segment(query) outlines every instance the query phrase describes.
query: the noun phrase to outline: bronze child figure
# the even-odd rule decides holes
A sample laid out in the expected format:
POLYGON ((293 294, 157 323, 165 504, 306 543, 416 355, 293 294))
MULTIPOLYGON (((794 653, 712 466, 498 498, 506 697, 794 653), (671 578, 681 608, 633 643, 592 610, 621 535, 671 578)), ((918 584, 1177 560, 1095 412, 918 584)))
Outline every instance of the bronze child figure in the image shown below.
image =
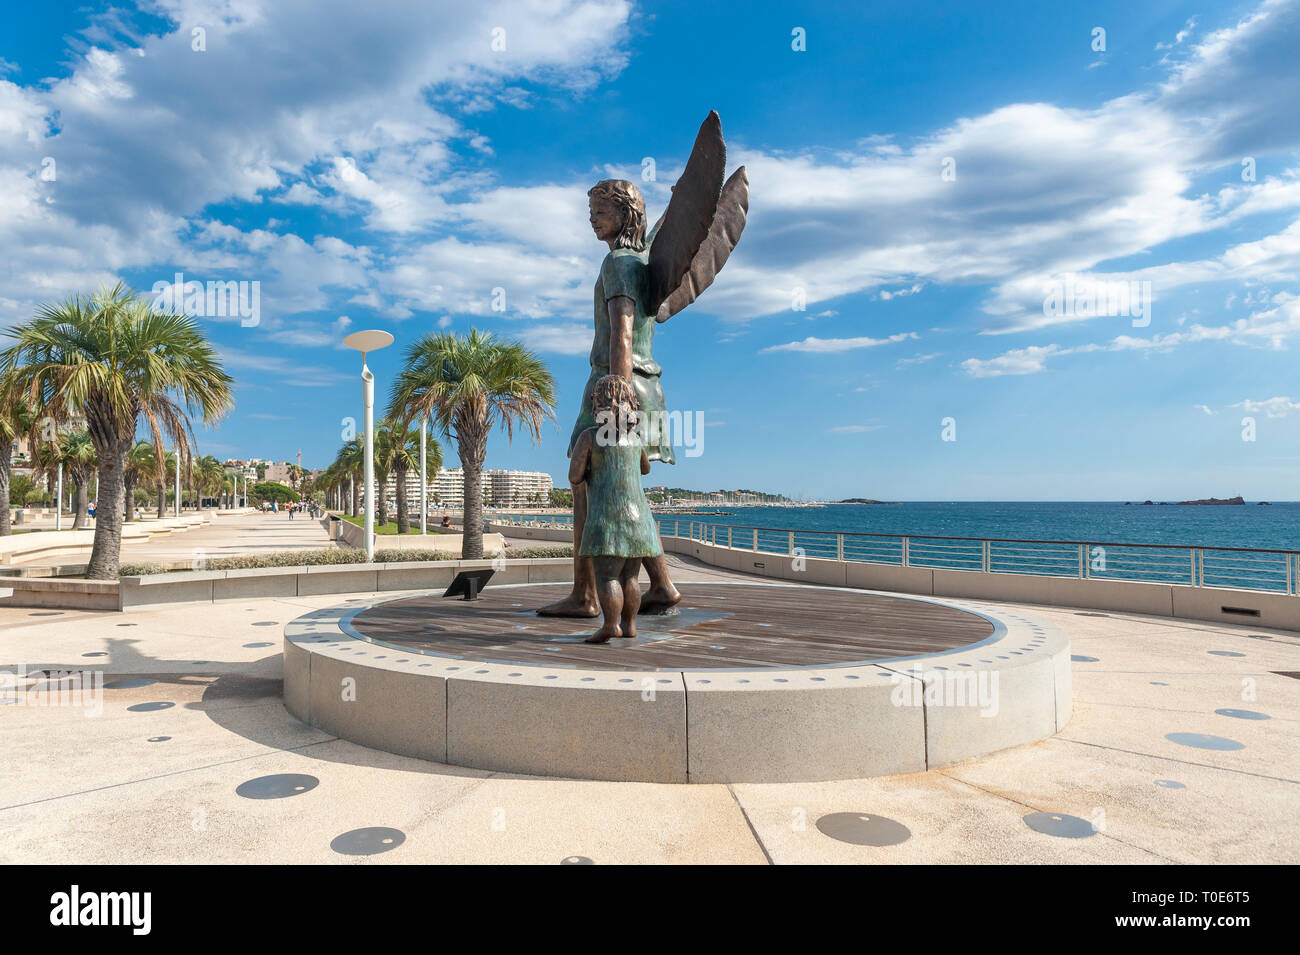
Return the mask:
POLYGON ((643 560, 662 557, 662 550, 648 502, 642 488, 641 477, 649 473, 650 463, 637 424, 639 401, 630 382, 619 375, 606 375, 597 380, 591 398, 597 424, 583 430, 575 439, 570 468, 570 483, 587 487, 587 517, 577 554, 592 560, 596 597, 603 615, 603 626, 586 642, 603 644, 612 638, 635 637, 640 595, 638 580, 643 560))

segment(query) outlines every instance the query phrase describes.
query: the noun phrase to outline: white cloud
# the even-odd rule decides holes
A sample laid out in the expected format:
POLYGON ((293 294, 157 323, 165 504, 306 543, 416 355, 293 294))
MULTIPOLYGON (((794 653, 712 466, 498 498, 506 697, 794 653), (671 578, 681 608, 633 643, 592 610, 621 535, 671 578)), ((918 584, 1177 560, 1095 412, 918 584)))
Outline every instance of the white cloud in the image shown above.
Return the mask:
POLYGON ((1262 413, 1271 418, 1285 417, 1293 412, 1300 411, 1300 401, 1287 397, 1280 396, 1258 401, 1247 399, 1229 406, 1239 408, 1249 414, 1262 413))
POLYGON ((761 349, 762 353, 785 351, 811 353, 835 353, 895 343, 919 337, 914 333, 898 333, 881 339, 866 337, 827 339, 810 336, 804 339, 761 349))

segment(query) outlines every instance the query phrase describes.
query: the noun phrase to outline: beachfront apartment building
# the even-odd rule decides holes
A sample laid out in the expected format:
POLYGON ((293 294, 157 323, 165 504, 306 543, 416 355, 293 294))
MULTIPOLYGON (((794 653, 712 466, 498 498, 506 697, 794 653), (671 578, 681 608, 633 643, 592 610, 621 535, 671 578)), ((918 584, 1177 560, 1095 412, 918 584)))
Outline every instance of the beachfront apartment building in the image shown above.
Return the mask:
MULTIPOLYGON (((527 506, 536 502, 544 506, 548 502, 553 480, 548 473, 540 472, 487 469, 483 475, 483 490, 489 506, 502 507, 527 506)), ((464 469, 458 468, 442 468, 430 479, 428 488, 430 507, 461 508, 464 502, 464 469)), ((406 479, 407 500, 411 506, 418 509, 420 480, 418 472, 408 472, 406 479)), ((390 476, 386 489, 388 498, 396 501, 395 476, 390 476)))

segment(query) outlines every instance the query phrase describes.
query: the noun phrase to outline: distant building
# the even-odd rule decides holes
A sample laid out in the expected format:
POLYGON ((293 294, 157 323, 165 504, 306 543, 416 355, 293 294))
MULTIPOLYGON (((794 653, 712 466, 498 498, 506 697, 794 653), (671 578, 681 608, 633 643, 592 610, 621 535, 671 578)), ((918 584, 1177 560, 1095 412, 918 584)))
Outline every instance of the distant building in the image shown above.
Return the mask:
POLYGON ((280 462, 267 465, 265 473, 265 481, 280 483, 287 486, 293 486, 290 477, 290 468, 293 466, 288 462, 280 462))
MULTIPOLYGON (((520 507, 538 503, 545 507, 552 487, 551 475, 541 472, 498 470, 485 470, 483 474, 483 490, 489 505, 496 507, 520 507)), ((464 506, 464 474, 462 468, 441 468, 430 480, 428 489, 430 506, 460 508, 464 506)), ((418 509, 420 483, 418 471, 408 472, 406 479, 408 504, 418 509)), ((391 476, 386 489, 389 500, 396 500, 395 476, 391 476)))

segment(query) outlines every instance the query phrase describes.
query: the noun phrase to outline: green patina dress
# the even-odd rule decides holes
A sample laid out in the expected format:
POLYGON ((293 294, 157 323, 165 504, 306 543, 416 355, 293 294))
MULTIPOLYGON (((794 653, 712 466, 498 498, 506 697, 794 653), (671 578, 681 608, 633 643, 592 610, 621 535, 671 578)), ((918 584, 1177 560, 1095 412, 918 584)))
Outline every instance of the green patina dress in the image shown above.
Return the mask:
MULTIPOLYGON (((607 302, 611 299, 623 295, 634 302, 632 342, 633 371, 632 384, 643 416, 653 412, 661 422, 667 409, 660 381, 661 367, 651 356, 656 321, 646 310, 649 284, 648 250, 616 249, 607 254, 602 264, 594 295, 594 338, 590 356, 591 373, 584 389, 579 417, 574 427, 568 449, 570 457, 580 433, 596 424, 590 396, 598 379, 610 373, 610 343, 611 333, 607 302)), ((665 429, 654 444, 646 444, 645 451, 649 460, 675 463, 670 436, 665 429)))
POLYGON ((624 438, 624 443, 602 445, 596 439, 598 428, 586 429, 591 432, 591 449, 587 480, 587 517, 578 552, 581 557, 604 556, 630 558, 661 556, 662 550, 650 507, 642 489, 641 460, 642 445, 632 437, 624 438))

